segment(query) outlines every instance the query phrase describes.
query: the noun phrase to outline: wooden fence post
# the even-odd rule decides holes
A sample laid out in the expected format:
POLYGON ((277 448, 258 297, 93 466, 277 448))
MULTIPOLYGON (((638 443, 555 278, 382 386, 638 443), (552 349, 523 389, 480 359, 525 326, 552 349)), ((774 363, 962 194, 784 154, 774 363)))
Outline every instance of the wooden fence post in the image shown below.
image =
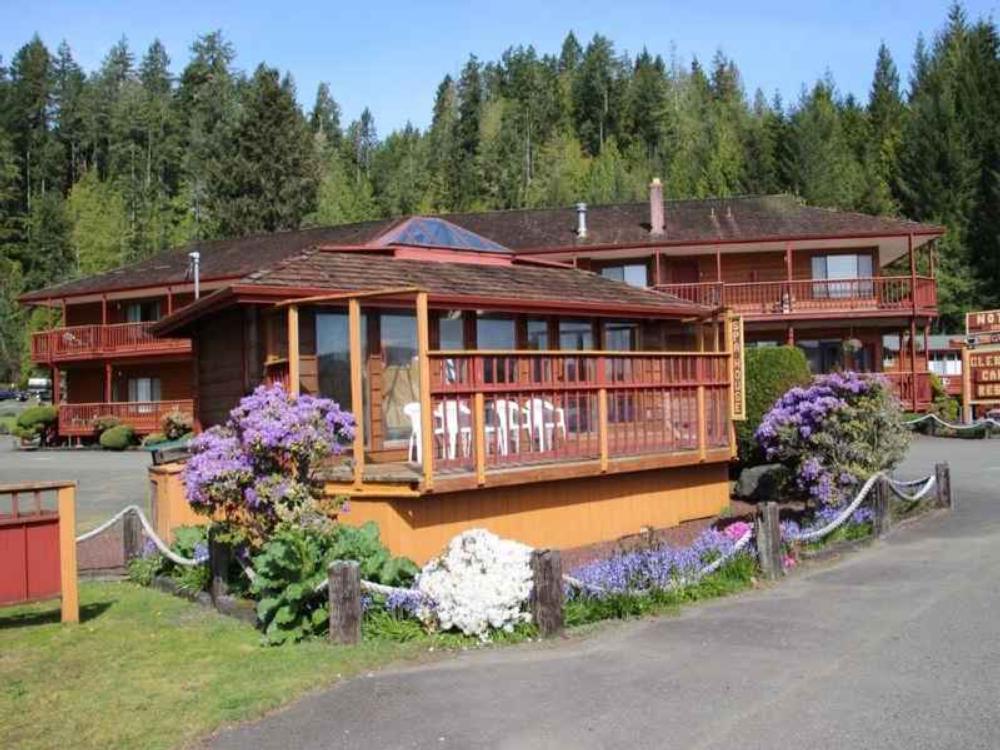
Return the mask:
POLYGON ((343 644, 355 644, 360 641, 362 612, 361 603, 360 570, 358 562, 337 560, 330 564, 328 569, 329 637, 332 642, 343 644))
POLYGON ((123 557, 126 568, 129 562, 142 556, 143 542, 143 528, 138 514, 134 512, 129 512, 123 518, 123 557))
POLYGON ((935 465, 937 505, 949 509, 953 508, 953 500, 950 483, 950 468, 948 462, 942 462, 935 465))
POLYGON ((888 480, 884 477, 880 477, 871 490, 872 494, 873 528, 875 537, 880 537, 889 531, 890 525, 890 489, 888 484, 888 480))
POLYGON ((781 536, 778 504, 774 502, 766 502, 758 506, 758 512, 755 518, 755 536, 758 552, 758 559, 761 571, 765 578, 773 580, 780 576, 783 571, 781 552, 781 536))
POLYGON ((536 624, 542 637, 552 637, 560 634, 564 628, 563 592, 561 554, 556 550, 536 550, 532 551, 531 562, 533 577, 533 584, 530 603, 533 620, 536 624))
POLYGON ((210 532, 209 537, 209 544, 210 592, 213 603, 228 594, 228 586, 227 581, 229 568, 232 560, 233 550, 229 544, 220 541, 216 538, 214 533, 210 532))

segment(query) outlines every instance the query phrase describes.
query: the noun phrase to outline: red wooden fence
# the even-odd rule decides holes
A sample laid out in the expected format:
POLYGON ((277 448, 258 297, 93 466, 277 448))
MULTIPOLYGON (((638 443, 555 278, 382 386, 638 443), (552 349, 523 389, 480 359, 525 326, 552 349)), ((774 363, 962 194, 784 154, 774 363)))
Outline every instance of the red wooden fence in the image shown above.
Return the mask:
POLYGON ((190 339, 160 338, 152 336, 149 330, 154 323, 149 322, 103 325, 86 325, 59 328, 32 334, 32 359, 37 362, 53 362, 91 358, 110 355, 125 355, 151 353, 186 353, 191 351, 190 339))

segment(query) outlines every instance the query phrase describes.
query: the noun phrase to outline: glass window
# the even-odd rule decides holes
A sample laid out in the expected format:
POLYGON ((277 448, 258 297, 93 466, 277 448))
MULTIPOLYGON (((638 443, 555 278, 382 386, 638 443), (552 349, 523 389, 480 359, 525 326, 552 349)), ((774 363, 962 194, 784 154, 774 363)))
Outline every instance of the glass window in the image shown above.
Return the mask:
POLYGON ((412 428, 410 420, 403 409, 408 403, 420 401, 416 319, 414 314, 382 314, 380 319, 382 356, 383 360, 382 399, 382 415, 386 441, 403 441, 409 438, 412 428))
POLYGON ((465 348, 464 343, 464 323, 462 311, 452 311, 442 312, 439 318, 439 350, 461 350, 465 348))
POLYGON ((161 400, 161 382, 159 378, 140 377, 128 379, 128 401, 133 402, 156 402, 161 400))
POLYGON ((559 349, 564 350, 591 350, 595 348, 594 343, 593 326, 590 320, 559 320, 559 349))
POLYGON ((133 302, 127 303, 125 311, 126 315, 126 322, 134 323, 137 322, 153 322, 159 320, 160 316, 160 305, 159 301, 145 301, 143 302, 133 302))
POLYGON ((626 321, 609 321, 604 324, 604 349, 612 351, 636 351, 638 347, 638 323, 626 321))
POLYGON ((515 322, 513 317, 479 312, 477 316, 477 350, 514 350, 516 345, 515 322))
POLYGON ((871 296, 873 289, 871 282, 858 284, 856 280, 871 278, 873 273, 872 256, 867 254, 834 254, 814 256, 812 260, 812 278, 816 280, 838 281, 842 279, 845 283, 814 285, 814 296, 821 298, 840 298, 864 296, 871 296))
POLYGON ((527 348, 533 350, 546 350, 550 348, 548 328, 548 321, 543 319, 529 319, 526 321, 527 327, 527 348))
MULTIPOLYGON (((352 409, 350 382, 350 354, 348 316, 346 313, 329 312, 318 312, 316 316, 316 343, 319 391, 321 395, 332 399, 346 409, 352 409)), ((366 316, 362 316, 362 343, 366 342, 366 316)))
POLYGON ((644 287, 648 286, 648 268, 646 263, 632 263, 627 264, 608 266, 601 269, 601 275, 612 280, 623 282, 630 285, 638 287, 644 287))

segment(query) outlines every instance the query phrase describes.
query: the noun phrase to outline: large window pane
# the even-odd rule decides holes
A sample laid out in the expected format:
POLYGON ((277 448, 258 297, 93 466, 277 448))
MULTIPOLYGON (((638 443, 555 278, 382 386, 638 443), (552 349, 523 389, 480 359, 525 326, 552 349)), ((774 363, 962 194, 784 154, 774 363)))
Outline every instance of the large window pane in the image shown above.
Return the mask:
POLYGON ((527 327, 527 348, 534 350, 546 350, 550 348, 548 329, 548 321, 543 319, 530 319, 526 321, 527 327))
POLYGON ((636 287, 644 287, 648 286, 648 268, 646 263, 631 263, 611 266, 606 266, 601 269, 601 275, 605 277, 616 281, 623 282, 636 287))
POLYGON ((464 343, 464 322, 461 311, 448 311, 441 314, 439 318, 439 349, 444 350, 461 350, 465 348, 464 343))
POLYGON ((382 408, 383 424, 387 441, 403 441, 409 438, 413 426, 403 410, 407 403, 419 402, 419 371, 417 355, 417 343, 416 320, 414 314, 382 314, 380 319, 383 362, 383 391, 382 408))
POLYGON ((513 350, 515 346, 515 322, 512 317, 492 314, 479 313, 477 319, 477 350, 513 350))
POLYGON ((588 320, 559 320, 559 349, 564 350, 594 350, 593 324, 588 320))
POLYGON ((626 321, 609 321, 604 324, 604 349, 614 351, 634 351, 638 349, 638 323, 626 321))

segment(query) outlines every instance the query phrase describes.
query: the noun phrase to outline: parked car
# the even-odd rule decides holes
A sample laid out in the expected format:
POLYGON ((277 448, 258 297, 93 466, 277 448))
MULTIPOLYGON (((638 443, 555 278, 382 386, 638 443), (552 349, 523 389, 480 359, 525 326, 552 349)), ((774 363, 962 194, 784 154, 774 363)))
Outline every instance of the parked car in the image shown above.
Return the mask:
POLYGON ((17 400, 22 401, 27 400, 25 394, 18 390, 10 389, 0 389, 0 401, 11 400, 17 400))

